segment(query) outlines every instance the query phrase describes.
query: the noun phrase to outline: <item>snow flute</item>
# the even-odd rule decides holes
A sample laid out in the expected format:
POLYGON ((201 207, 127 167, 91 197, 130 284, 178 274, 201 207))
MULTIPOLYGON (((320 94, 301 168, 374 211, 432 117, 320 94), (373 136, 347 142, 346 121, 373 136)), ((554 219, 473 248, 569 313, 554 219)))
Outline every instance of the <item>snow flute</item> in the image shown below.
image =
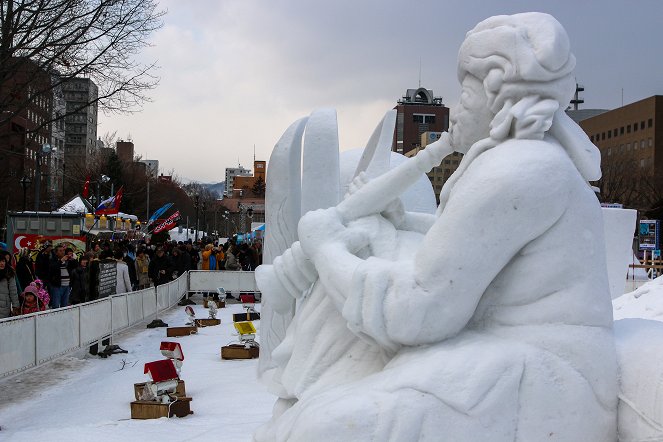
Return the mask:
POLYGON ((388 204, 404 192, 420 178, 422 173, 427 173, 434 167, 440 164, 445 157, 453 152, 449 139, 449 132, 444 132, 438 141, 429 145, 415 156, 400 165, 369 181, 355 192, 344 199, 335 207, 345 223, 366 216, 384 211, 388 204))

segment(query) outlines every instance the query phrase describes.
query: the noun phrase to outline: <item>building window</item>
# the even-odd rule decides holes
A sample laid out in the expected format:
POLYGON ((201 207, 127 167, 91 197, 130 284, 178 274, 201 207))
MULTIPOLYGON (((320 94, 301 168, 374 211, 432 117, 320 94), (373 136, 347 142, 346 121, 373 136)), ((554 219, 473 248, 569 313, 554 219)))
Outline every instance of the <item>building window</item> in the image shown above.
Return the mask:
POLYGON ((611 148, 608 148, 607 151, 607 155, 610 156, 611 154, 611 148))
POLYGON ((618 136, 618 129, 615 128, 613 131, 613 136, 616 137, 618 136))
POLYGON ((416 123, 423 123, 424 117, 423 115, 414 114, 413 117, 413 122, 416 123))
POLYGON ((608 132, 608 139, 610 139, 612 135, 612 131, 610 129, 608 132))
POLYGON ((590 137, 590 141, 593 142, 594 142, 594 137, 592 134, 590 137))
POLYGON ((640 167, 643 168, 645 167, 645 161, 646 160, 642 159, 640 161, 640 167))
POLYGON ((635 123, 633 125, 633 130, 635 133, 638 129, 638 125, 639 124, 635 123))
MULTIPOLYGON (((638 144, 636 143, 633 144, 633 149, 636 150, 637 150, 638 146, 638 144)), ((630 143, 627 143, 627 146, 630 147, 630 143)))
POLYGON ((620 135, 623 135, 624 133, 624 129, 623 125, 620 129, 620 135))
POLYGON ((654 139, 650 138, 648 140, 648 147, 652 147, 653 145, 653 140, 654 139))
POLYGON ((640 125, 640 129, 643 130, 645 129, 645 121, 641 121, 640 125))
MULTIPOLYGON (((631 145, 629 144, 627 144, 626 149, 628 151, 632 150, 631 149, 631 145)), ((622 149, 623 145, 620 145, 620 149, 622 149)))
POLYGON ((648 119, 648 128, 652 128, 653 126, 653 119, 649 118, 651 119, 648 119))
POLYGON ((605 140, 605 132, 602 132, 601 135, 601 140, 605 140))
POLYGON ((631 125, 629 125, 631 124, 627 125, 626 130, 627 128, 627 133, 631 133, 631 125))
POLYGON ((640 148, 643 148, 644 150, 645 146, 645 140, 643 140, 645 139, 641 140, 640 144, 640 148))

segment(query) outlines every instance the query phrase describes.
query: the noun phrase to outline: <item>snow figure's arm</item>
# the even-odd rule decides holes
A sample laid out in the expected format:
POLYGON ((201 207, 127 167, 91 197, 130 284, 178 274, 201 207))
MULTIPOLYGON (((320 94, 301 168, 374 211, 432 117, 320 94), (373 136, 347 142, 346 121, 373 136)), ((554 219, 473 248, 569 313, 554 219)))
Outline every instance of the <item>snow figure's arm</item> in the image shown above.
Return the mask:
POLYGON ((400 226, 395 226, 402 230, 406 230, 426 234, 435 223, 437 221, 437 217, 433 214, 414 212, 404 212, 404 219, 400 226))
POLYGON ((359 263, 353 274, 353 284, 342 312, 352 330, 369 335, 386 348, 395 349, 400 345, 418 345, 439 342, 455 335, 465 327, 472 316, 486 288, 515 255, 527 244, 548 230, 565 212, 570 190, 569 183, 580 178, 563 151, 547 143, 529 141, 507 143, 483 154, 475 160, 455 187, 441 216, 425 237, 413 261, 395 263, 373 258, 359 263))

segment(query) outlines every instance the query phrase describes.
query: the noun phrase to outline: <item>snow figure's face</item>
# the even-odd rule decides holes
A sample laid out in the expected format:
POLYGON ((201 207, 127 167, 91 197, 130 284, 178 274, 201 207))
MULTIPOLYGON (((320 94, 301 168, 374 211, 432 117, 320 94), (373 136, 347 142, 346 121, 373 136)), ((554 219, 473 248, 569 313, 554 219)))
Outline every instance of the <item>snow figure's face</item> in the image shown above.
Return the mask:
POLYGON ((490 123, 494 117, 493 113, 488 109, 487 103, 488 99, 484 90, 483 83, 477 78, 468 73, 463 80, 462 85, 462 90, 459 104, 452 110, 450 118, 452 125, 450 133, 451 137, 451 143, 455 151, 462 153, 466 153, 469 148, 476 142, 489 136, 490 123))

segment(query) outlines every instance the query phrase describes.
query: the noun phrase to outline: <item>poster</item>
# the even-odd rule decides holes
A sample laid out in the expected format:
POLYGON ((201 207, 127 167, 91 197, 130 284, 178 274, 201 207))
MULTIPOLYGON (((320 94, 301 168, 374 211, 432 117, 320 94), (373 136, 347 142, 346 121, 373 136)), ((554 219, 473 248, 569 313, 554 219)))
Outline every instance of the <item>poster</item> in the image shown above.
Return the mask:
POLYGON ((99 263, 98 297, 101 298, 110 296, 116 294, 117 282, 117 261, 110 259, 106 260, 99 261, 99 263))
POLYGON ((50 242, 53 246, 62 245, 66 248, 69 247, 73 249, 78 260, 86 252, 86 237, 60 236, 48 236, 37 234, 15 234, 14 237, 13 253, 17 255, 20 249, 24 247, 28 248, 30 251, 30 255, 34 261, 45 242, 50 242))
POLYGON ((659 245, 660 221, 658 220, 641 220, 639 227, 639 250, 655 250, 660 249, 659 245))

